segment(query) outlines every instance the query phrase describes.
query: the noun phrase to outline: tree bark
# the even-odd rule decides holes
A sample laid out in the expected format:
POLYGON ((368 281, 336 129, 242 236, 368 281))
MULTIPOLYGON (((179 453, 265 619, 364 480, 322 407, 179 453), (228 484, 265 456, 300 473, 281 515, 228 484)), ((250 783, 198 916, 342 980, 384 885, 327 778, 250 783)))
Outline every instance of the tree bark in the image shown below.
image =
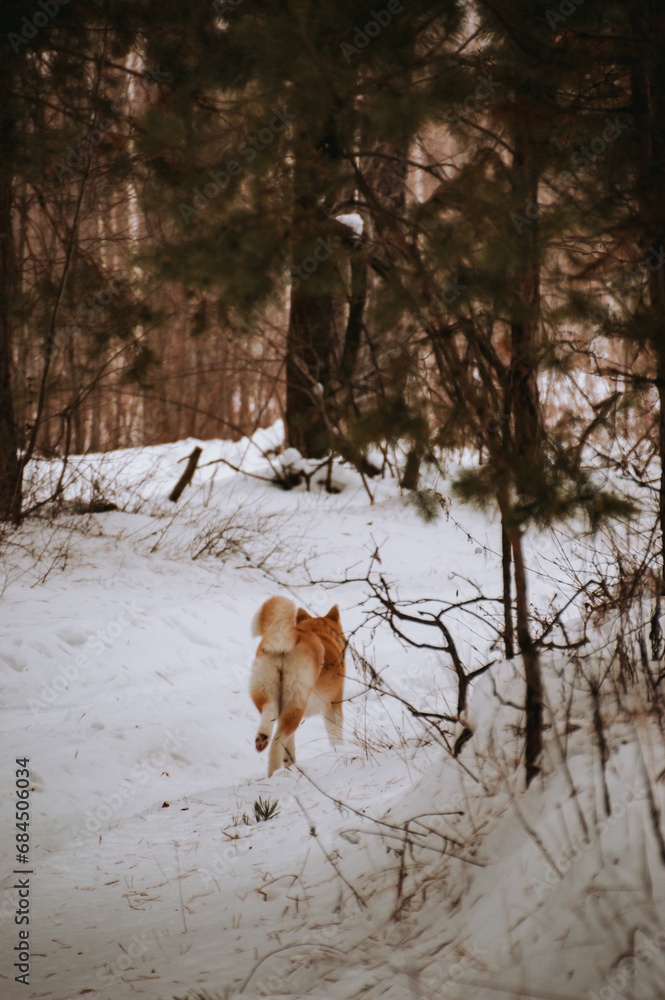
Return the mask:
POLYGON ((188 459, 186 467, 183 473, 169 496, 169 500, 175 503, 179 498, 186 487, 190 484, 202 453, 202 449, 197 446, 193 450, 188 459))
POLYGON ((311 147, 313 137, 304 131, 299 134, 294 149, 294 214, 292 222, 292 278, 290 310, 286 349, 286 444, 296 448, 306 458, 321 458, 331 447, 324 407, 330 390, 335 315, 332 290, 333 278, 330 252, 325 250, 322 257, 318 240, 325 233, 326 209, 319 206, 319 179, 316 167, 319 158, 334 159, 338 155, 333 126, 329 125, 320 138, 316 158, 311 147), (314 270, 308 263, 314 260, 314 270))
POLYGON ((525 745, 526 787, 540 772, 540 759, 543 743, 543 684, 540 657, 530 634, 526 574, 523 556, 521 533, 515 529, 510 529, 509 535, 514 564, 517 620, 517 639, 524 666, 526 685, 525 712, 525 745))
POLYGON ((665 352, 659 352, 657 359, 657 380, 659 404, 658 431, 658 448, 661 470, 660 477, 658 505, 661 542, 660 590, 662 595, 665 595, 665 352))
POLYGON ((511 577, 512 564, 511 545, 502 517, 501 533, 502 537, 502 564, 504 625, 504 646, 506 659, 514 658, 514 633, 512 608, 511 577))
MULTIPOLYGON (((12 210, 14 189, 11 165, 7 162, 0 164, 0 520, 19 520, 22 503, 22 470, 18 453, 11 378, 13 337, 11 311, 15 286, 15 274, 12 232, 12 210)), ((0 75, 0 149, 8 152, 12 147, 15 124, 11 111, 10 95, 16 61, 10 52, 5 52, 6 62, 0 75)))
POLYGON ((332 318, 332 301, 328 295, 315 297, 298 288, 292 291, 286 354, 286 443, 308 458, 319 458, 326 454, 330 443, 323 409, 324 379, 328 369, 327 359, 328 351, 326 343, 332 318))
POLYGON ((353 408, 354 402, 352 379, 356 369, 360 349, 363 326, 363 320, 368 291, 368 271, 365 259, 357 260, 355 253, 350 260, 351 291, 349 305, 349 311, 339 367, 338 380, 342 388, 344 400, 344 410, 348 412, 353 408))
MULTIPOLYGON (((652 248, 661 253, 665 247, 665 177, 663 170, 665 151, 665 12, 658 0, 630 0, 628 7, 632 40, 631 69, 632 109, 635 127, 637 188, 644 246, 640 249, 646 254, 652 248)), ((661 534, 661 589, 665 588, 665 270, 662 266, 649 270, 648 285, 649 291, 648 302, 654 333, 649 337, 656 363, 656 381, 659 399, 658 446, 661 469, 659 507, 659 523, 661 534)))
MULTIPOLYGON (((516 292, 511 330, 511 361, 508 384, 507 409, 512 418, 512 443, 509 447, 513 481, 518 491, 530 492, 543 466, 545 437, 537 382, 539 364, 540 240, 537 219, 542 150, 546 148, 551 122, 548 108, 544 108, 543 95, 533 95, 522 90, 515 94, 515 126, 513 132, 514 154, 512 168, 513 189, 532 207, 532 223, 522 231, 515 278, 516 292)), ((525 699, 525 747, 526 787, 540 772, 540 759, 543 743, 543 684, 540 658, 530 633, 526 569, 523 556, 521 527, 514 523, 512 503, 505 495, 500 502, 503 529, 510 545, 514 570, 517 642, 524 666, 526 686, 525 699)))
MULTIPOLYGON (((519 256, 518 271, 516 278, 516 314, 511 324, 511 360, 508 395, 514 420, 513 430, 516 453, 526 464, 522 472, 528 476, 540 463, 543 438, 542 420, 537 379, 538 365, 538 330, 537 313, 540 297, 540 276, 538 223, 536 218, 519 235, 524 249, 519 256)), ((517 129, 514 134, 513 189, 534 206, 537 214, 539 177, 539 159, 536 139, 525 131, 517 129)))

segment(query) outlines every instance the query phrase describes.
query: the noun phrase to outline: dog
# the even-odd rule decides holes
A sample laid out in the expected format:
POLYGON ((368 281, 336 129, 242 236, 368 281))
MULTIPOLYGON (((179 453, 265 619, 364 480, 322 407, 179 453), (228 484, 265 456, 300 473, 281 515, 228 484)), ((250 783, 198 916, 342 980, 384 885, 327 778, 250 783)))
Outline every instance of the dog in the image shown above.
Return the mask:
POLYGON ((252 634, 261 637, 250 676, 250 695, 261 717, 255 741, 256 750, 260 753, 270 744, 268 759, 268 778, 282 766, 289 767, 295 760, 295 732, 304 717, 322 713, 331 745, 336 746, 342 742, 346 642, 340 621, 339 607, 335 605, 324 617, 315 618, 285 597, 278 596, 267 599, 253 619, 252 634), (272 742, 269 741, 276 721, 277 725, 272 742))

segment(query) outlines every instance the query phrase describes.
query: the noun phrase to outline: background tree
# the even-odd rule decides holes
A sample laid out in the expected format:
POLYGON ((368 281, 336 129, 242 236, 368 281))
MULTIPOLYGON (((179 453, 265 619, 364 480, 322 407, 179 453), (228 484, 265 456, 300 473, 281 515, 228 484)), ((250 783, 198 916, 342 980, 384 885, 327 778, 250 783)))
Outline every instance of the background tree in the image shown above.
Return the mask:
MULTIPOLYGON (((0 130, 1 210, 0 264, 4 280, 1 306, 0 419, 0 516, 17 519, 21 514, 24 471, 35 451, 41 433, 46 448, 53 435, 50 420, 58 414, 71 433, 71 418, 86 387, 70 384, 70 399, 55 401, 63 386, 58 386, 57 368, 75 367, 81 344, 72 342, 84 325, 80 307, 100 277, 99 240, 93 232, 102 212, 108 212, 110 190, 127 175, 126 139, 118 125, 124 115, 114 102, 122 95, 123 78, 113 68, 113 58, 127 51, 128 39, 119 28, 122 4, 101 4, 82 13, 56 3, 38 10, 15 0, 3 7, 2 24, 5 53, 0 130)), ((94 320, 96 337, 103 339, 98 316, 94 320)), ((126 305, 125 296, 116 289, 117 305, 126 305)), ((130 332, 132 324, 125 311, 124 331, 130 332)))
MULTIPOLYGON (((263 304, 290 296, 290 307, 285 350, 287 440, 309 456, 321 456, 333 440, 351 458, 356 448, 345 432, 343 400, 354 408, 347 389, 364 361, 360 340, 367 335, 367 268, 380 268, 392 233, 378 214, 364 249, 335 219, 356 210, 369 221, 367 204, 369 167, 381 143, 403 151, 429 114, 425 92, 411 83, 415 68, 422 63, 421 43, 438 54, 462 24, 461 6, 451 1, 435 5, 416 3, 401 12, 375 19, 360 2, 333 5, 265 3, 260 11, 247 4, 222 17, 201 13, 198 27, 185 42, 165 32, 151 39, 151 59, 177 67, 194 58, 196 83, 205 85, 205 100, 192 85, 188 97, 180 95, 161 121, 145 122, 147 142, 156 141, 176 118, 196 123, 195 133, 207 139, 197 148, 175 140, 154 164, 172 190, 171 207, 186 217, 184 236, 169 249, 170 267, 164 274, 191 282, 214 281, 227 304, 229 320, 240 325, 263 304), (218 163, 232 165, 233 177, 221 173, 223 189, 208 202, 203 183, 218 163), (184 201, 188 190, 204 192, 197 203, 184 201), (221 275, 211 276, 213 244, 221 275)), ((391 165, 402 168, 402 152, 391 165)))

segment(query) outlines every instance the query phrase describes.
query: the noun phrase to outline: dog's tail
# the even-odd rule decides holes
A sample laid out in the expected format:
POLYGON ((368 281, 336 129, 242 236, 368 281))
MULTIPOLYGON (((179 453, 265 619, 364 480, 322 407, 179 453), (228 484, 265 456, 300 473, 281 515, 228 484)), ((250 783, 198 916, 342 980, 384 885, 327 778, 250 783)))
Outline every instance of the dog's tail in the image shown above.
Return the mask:
POLYGON ((278 596, 269 599, 264 603, 254 617, 252 624, 252 636, 262 636, 262 645, 265 652, 280 653, 291 652, 299 639, 296 630, 296 608, 293 602, 286 598, 278 596))

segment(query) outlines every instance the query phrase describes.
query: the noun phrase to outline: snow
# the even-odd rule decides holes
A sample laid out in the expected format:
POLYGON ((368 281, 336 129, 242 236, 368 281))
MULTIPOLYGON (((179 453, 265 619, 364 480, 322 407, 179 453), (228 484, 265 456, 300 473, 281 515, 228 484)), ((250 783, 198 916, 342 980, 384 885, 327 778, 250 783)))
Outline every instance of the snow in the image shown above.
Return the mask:
MULTIPOLYGON (((544 654, 549 715, 544 779, 523 790, 522 668, 491 650, 498 608, 487 602, 446 617, 467 668, 498 660, 476 683, 467 715, 475 733, 456 761, 448 751, 461 727, 448 724, 445 739, 413 717, 393 693, 423 711, 454 714, 457 685, 446 654, 402 645, 371 611, 377 606, 365 577, 371 562, 399 598, 429 598, 422 611, 474 595, 500 595, 497 525, 452 502, 433 524, 424 524, 390 478, 370 481, 374 504, 354 471, 335 467, 336 495, 324 492, 325 467, 288 492, 267 481, 284 468, 312 470, 297 454, 268 454, 282 439, 279 425, 241 442, 195 440, 70 460, 68 500, 104 495, 121 509, 96 515, 42 509, 4 540, 2 563, 2 726, 5 733, 2 801, 13 802, 15 758, 30 757, 31 986, 14 982, 13 951, 18 939, 13 813, 4 806, 1 995, 69 1000, 80 995, 115 1000, 179 996, 358 998, 632 997, 647 1000, 661 996, 665 970, 663 924, 665 878, 648 795, 663 815, 663 744, 657 723, 637 705, 603 703, 609 754, 605 774, 612 813, 605 816, 602 775, 585 678, 610 659, 608 623, 597 625, 595 647, 575 662, 561 649, 544 654), (253 749, 257 717, 246 690, 255 644, 250 623, 261 601, 282 592, 319 615, 337 602, 356 656, 349 656, 344 747, 332 751, 320 719, 308 719, 297 733, 297 769, 266 778, 266 758, 253 749), (203 448, 199 472, 176 506, 165 500, 195 445, 203 448), (277 818, 255 823, 254 804, 259 797, 279 801, 277 818), (368 689, 361 656, 379 672, 385 690, 368 689)), ((574 591, 574 576, 608 554, 575 531, 531 538, 532 602, 542 608, 574 591)), ((31 468, 33 499, 44 499, 61 469, 42 460, 31 468)), ((429 486, 448 496, 448 483, 432 474, 429 486)), ((580 604, 571 606, 566 620, 573 635, 580 604)), ((409 633, 431 643, 429 628, 409 633)))
POLYGON ((335 216, 336 221, 350 229, 359 237, 363 236, 364 226, 364 222, 361 216, 357 213, 350 213, 335 216))

